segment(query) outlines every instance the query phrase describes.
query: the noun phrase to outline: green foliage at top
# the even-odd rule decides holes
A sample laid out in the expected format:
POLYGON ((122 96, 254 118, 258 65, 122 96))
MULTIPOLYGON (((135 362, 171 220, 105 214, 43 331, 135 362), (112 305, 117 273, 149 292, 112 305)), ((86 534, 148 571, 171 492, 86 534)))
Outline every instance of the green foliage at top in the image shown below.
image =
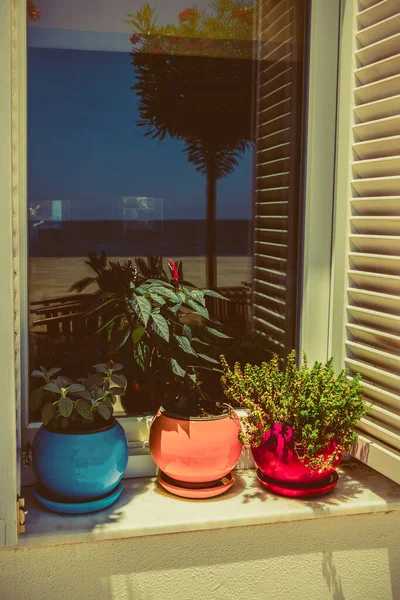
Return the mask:
POLYGON ((32 391, 31 401, 35 410, 41 409, 41 417, 45 426, 53 430, 81 430, 96 429, 101 426, 112 417, 115 398, 124 394, 127 382, 121 372, 123 364, 106 362, 101 364, 94 365, 96 372, 80 379, 76 383, 67 377, 59 375, 60 368, 55 367, 48 370, 43 366, 32 372, 32 376, 43 381, 42 385, 32 391))
POLYGON ((350 379, 346 370, 335 376, 331 358, 325 365, 317 361, 310 369, 305 354, 300 369, 296 364, 296 354, 293 350, 288 356, 286 370, 281 370, 278 356, 260 366, 248 364, 242 369, 238 363, 231 369, 222 355, 221 362, 224 372, 221 381, 225 394, 229 400, 237 402, 248 410, 248 415, 241 437, 242 443, 258 447, 264 435, 276 422, 293 429, 293 444, 299 457, 312 469, 326 468, 333 464, 338 455, 351 447, 357 436, 354 430, 357 423, 369 410, 369 405, 364 401, 359 374, 350 379), (335 450, 325 458, 319 453, 332 441, 337 444, 335 450))
MULTIPOLYGON (((95 302, 90 312, 99 314, 103 321, 97 333, 105 332, 109 343, 110 355, 124 351, 124 361, 129 353, 141 374, 141 379, 152 399, 159 391, 162 382, 162 396, 160 400, 166 408, 192 414, 199 414, 199 404, 215 412, 216 408, 203 394, 198 381, 198 370, 220 370, 219 361, 212 357, 210 349, 217 338, 228 337, 218 329, 219 325, 211 320, 206 304, 206 296, 213 296, 225 300, 217 291, 191 287, 180 279, 181 267, 170 260, 170 278, 153 278, 145 279, 131 261, 122 264, 114 263, 105 264, 106 254, 100 256, 92 255, 88 262, 97 275, 89 280, 96 285, 95 302)), ((81 291, 88 282, 79 281, 72 289, 81 291)))
POLYGON ((176 55, 239 58, 252 58, 252 45, 240 43, 254 41, 254 3, 240 0, 215 0, 209 4, 208 9, 200 10, 195 6, 183 9, 177 16, 177 23, 162 25, 158 24, 156 9, 146 2, 136 13, 128 15, 126 22, 132 26, 134 32, 131 41, 136 50, 142 52, 176 55))

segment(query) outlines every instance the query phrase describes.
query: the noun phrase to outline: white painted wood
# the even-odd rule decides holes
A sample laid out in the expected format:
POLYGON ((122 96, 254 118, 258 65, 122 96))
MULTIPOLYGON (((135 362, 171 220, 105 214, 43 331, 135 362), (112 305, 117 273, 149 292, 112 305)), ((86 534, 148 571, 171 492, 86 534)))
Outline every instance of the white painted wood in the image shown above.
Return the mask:
POLYGON ((328 359, 329 310, 330 294, 332 228, 332 210, 335 170, 335 148, 338 70, 339 3, 328 0, 313 0, 311 10, 311 34, 308 97, 307 157, 306 178, 304 247, 303 262, 303 292, 299 351, 306 351, 310 361, 328 359))
POLYGON ((13 115, 17 108, 15 104, 16 98, 12 96, 12 86, 16 83, 12 71, 13 60, 12 53, 12 30, 14 25, 15 13, 10 2, 0 2, 0 9, 0 142, 0 192, 1 202, 0 237, 0 270, 1 292, 0 331, 0 379, 2 383, 2 400, 0 404, 0 472, 1 476, 0 511, 0 546, 11 545, 17 543, 16 512, 16 500, 18 491, 17 472, 17 432, 15 369, 15 346, 14 327, 15 323, 14 304, 14 278, 13 265, 14 261, 13 222, 13 189, 18 183, 13 172, 15 165, 15 134, 13 115))

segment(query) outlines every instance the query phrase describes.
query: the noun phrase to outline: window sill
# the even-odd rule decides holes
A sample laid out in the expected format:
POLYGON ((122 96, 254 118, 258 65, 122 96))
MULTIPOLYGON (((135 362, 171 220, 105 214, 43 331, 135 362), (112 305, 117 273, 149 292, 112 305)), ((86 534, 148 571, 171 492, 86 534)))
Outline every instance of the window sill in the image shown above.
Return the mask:
POLYGON ((28 512, 26 520, 26 533, 19 538, 18 547, 36 546, 86 542, 103 540, 185 532, 293 521, 400 510, 400 486, 355 460, 350 459, 343 462, 339 470, 340 479, 335 491, 328 496, 313 500, 294 500, 273 495, 265 490, 257 481, 254 470, 249 469, 235 472, 236 481, 233 487, 222 496, 206 500, 187 500, 170 495, 159 486, 154 478, 124 479, 124 490, 119 500, 110 508, 96 514, 77 516, 61 516, 46 511, 39 507, 32 495, 32 487, 23 490, 28 512))

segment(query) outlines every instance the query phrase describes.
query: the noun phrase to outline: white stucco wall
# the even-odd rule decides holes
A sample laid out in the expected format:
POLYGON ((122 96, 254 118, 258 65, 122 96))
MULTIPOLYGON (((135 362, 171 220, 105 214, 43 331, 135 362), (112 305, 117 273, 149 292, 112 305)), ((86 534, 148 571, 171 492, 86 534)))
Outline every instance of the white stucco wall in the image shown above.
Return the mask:
POLYGON ((58 546, 0 550, 0 600, 262 600, 387 600, 400 599, 400 511, 388 513, 319 519, 305 521, 130 539, 58 546))

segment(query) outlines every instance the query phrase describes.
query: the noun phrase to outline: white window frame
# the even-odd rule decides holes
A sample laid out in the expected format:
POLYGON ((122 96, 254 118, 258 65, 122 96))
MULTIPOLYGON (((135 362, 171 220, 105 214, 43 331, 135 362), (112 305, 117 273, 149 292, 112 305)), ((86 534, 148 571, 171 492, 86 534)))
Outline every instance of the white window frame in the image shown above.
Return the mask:
MULTIPOLYGON (((27 247, 26 136, 26 0, 6 0, 0 6, 0 75, 6 84, 0 91, 0 126, 5 133, 0 142, 0 184, 4 203, 1 222, 0 251, 3 251, 0 266, 3 276, 2 295, 7 297, 1 306, 5 315, 15 314, 15 324, 8 321, 4 335, 0 335, 0 365, 3 387, 12 401, 0 403, 0 463, 5 462, 3 471, 0 470, 0 485, 5 492, 0 499, 0 545, 15 543, 15 534, 8 531, 8 536, 2 535, 2 523, 15 522, 15 497, 18 492, 16 465, 16 422, 17 392, 22 389, 23 403, 20 418, 24 435, 23 442, 32 441, 40 423, 28 423, 27 397, 28 365, 27 247), (19 250, 16 260, 12 258, 12 236, 19 250), (13 97, 14 127, 11 122, 11 98, 13 97), (17 367, 15 376, 11 364, 17 367), (14 215, 13 227, 11 221, 12 210, 14 215)), ((306 125, 307 167, 305 178, 305 206, 303 276, 303 294, 300 307, 300 349, 306 351, 311 359, 325 360, 328 355, 332 216, 332 193, 334 177, 334 159, 339 22, 339 3, 331 0, 311 0, 309 81, 308 86, 308 121, 306 125), (325 89, 325 95, 320 94, 321 88, 325 89), (326 101, 327 92, 330 100, 326 101)), ((152 416, 117 418, 125 429, 130 445, 130 459, 127 472, 127 477, 153 475, 154 467, 148 449, 148 432, 152 416)), ((254 465, 244 457, 241 468, 254 465)))

